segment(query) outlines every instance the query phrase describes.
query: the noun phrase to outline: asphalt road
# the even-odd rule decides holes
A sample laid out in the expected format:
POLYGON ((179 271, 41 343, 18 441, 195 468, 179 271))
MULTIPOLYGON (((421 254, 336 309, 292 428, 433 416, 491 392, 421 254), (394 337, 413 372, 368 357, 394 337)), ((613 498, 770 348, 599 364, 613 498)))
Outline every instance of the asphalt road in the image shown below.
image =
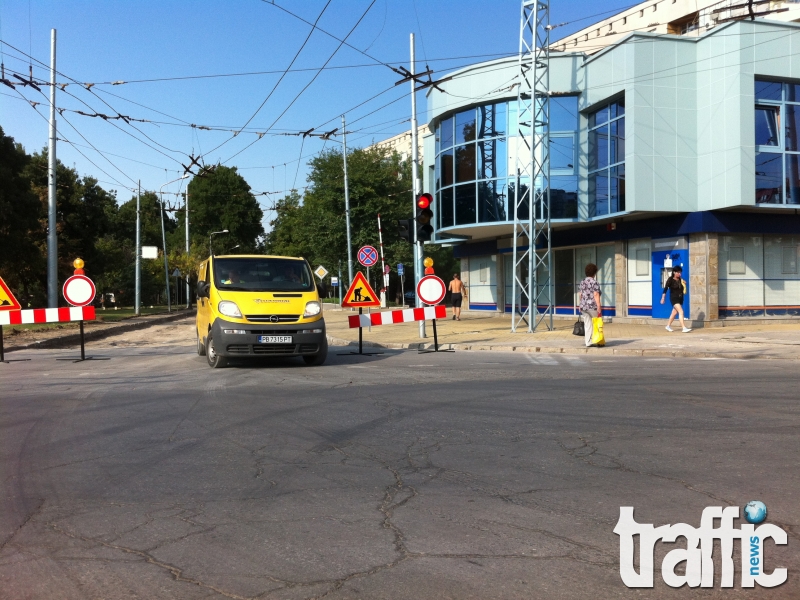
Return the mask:
POLYGON ((169 343, 101 349, 112 360, 74 364, 54 360, 70 351, 18 352, 8 357, 34 360, 0 365, 0 463, 3 485, 0 518, 0 595, 3 599, 170 598, 380 599, 800 597, 800 504, 797 363, 778 361, 684 360, 459 352, 436 354, 393 352, 371 357, 337 356, 333 347, 327 365, 312 369, 296 359, 210 370, 185 335, 169 343), (770 521, 789 531, 789 546, 767 545, 767 568, 789 567, 789 581, 780 588, 741 590, 738 569, 734 590, 712 589, 667 588, 660 576, 661 557, 675 545, 657 544, 655 589, 627 590, 619 576, 619 539, 613 532, 621 506, 634 506, 639 523, 698 525, 704 506, 741 506, 754 498, 767 503, 770 521))

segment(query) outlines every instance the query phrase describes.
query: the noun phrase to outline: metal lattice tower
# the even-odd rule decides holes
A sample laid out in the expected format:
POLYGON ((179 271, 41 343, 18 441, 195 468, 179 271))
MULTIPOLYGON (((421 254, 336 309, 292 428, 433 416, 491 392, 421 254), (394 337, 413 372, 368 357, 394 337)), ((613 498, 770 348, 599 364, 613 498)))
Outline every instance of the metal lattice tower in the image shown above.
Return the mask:
POLYGON ((521 323, 526 323, 528 333, 533 333, 546 318, 549 329, 553 329, 552 253, 551 248, 549 130, 549 0, 522 0, 520 33, 519 74, 517 113, 516 177, 513 207, 514 213, 512 299, 512 332, 516 332, 521 323))

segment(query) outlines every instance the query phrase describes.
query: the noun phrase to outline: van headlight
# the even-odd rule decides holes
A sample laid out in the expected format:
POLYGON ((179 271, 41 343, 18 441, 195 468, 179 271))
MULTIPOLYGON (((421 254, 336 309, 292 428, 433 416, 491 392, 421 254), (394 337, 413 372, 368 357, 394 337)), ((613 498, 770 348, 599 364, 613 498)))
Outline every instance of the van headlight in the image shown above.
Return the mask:
POLYGON ((306 305, 303 317, 311 317, 320 314, 321 310, 321 304, 317 301, 309 301, 306 305))
POLYGON ((221 301, 218 305, 218 310, 221 314, 229 317, 238 318, 243 318, 240 310, 235 302, 229 301, 221 301))

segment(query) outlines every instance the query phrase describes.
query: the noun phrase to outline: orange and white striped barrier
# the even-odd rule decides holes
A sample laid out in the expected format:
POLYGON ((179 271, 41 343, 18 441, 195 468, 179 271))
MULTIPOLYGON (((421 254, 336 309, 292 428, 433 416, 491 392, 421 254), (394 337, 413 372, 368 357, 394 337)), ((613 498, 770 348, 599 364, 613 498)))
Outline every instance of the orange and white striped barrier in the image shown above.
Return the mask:
POLYGON ((417 321, 433 320, 447 317, 446 308, 444 305, 438 305, 421 308, 415 308, 391 311, 378 312, 369 314, 352 315, 348 317, 350 328, 364 327, 395 324, 417 321))
POLYGON ((82 307, 71 307, 32 309, 0 312, 0 326, 42 323, 60 322, 81 321, 96 320, 95 308, 92 306, 84 306, 82 307))

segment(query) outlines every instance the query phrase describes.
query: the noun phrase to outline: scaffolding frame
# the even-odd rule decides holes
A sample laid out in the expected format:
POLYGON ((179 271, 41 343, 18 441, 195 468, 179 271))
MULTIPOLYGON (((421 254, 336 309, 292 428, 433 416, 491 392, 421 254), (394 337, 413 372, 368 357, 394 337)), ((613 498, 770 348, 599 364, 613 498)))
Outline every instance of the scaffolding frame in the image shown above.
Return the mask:
POLYGON ((554 300, 553 295, 550 202, 549 112, 550 106, 549 71, 549 0, 522 0, 521 11, 519 58, 519 81, 517 107, 516 181, 513 206, 513 260, 511 314, 511 331, 516 333, 522 323, 527 325, 527 333, 533 333, 544 323, 549 330, 553 329, 554 300))

